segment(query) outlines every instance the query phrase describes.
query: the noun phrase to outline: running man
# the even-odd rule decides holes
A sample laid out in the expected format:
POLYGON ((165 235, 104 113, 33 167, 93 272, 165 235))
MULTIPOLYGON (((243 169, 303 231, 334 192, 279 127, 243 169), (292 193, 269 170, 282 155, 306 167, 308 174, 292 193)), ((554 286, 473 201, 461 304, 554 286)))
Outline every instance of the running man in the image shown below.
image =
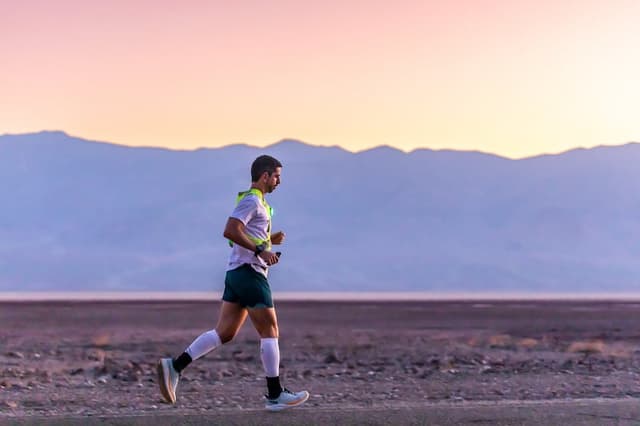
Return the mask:
POLYGON ((206 332, 197 337, 178 358, 164 358, 159 361, 157 369, 161 394, 168 403, 176 403, 176 390, 181 372, 191 363, 234 338, 248 316, 261 338, 260 353, 265 372, 268 392, 265 408, 271 411, 278 411, 303 404, 309 397, 308 391, 294 393, 281 386, 279 378, 280 355, 278 341, 278 324, 269 284, 267 280, 268 268, 279 262, 279 253, 271 251, 271 245, 281 245, 286 235, 282 231, 271 234, 271 209, 264 198, 265 194, 273 192, 280 182, 282 164, 275 158, 265 155, 256 158, 251 167, 252 188, 239 194, 237 204, 226 224, 224 235, 232 246, 225 279, 225 285, 219 318, 215 329, 206 332))

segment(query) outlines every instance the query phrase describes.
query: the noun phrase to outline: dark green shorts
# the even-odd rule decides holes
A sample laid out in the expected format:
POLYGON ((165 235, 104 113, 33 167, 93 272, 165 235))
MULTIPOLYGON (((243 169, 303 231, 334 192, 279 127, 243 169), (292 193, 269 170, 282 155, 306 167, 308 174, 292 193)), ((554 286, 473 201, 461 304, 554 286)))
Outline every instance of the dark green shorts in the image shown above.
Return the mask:
POLYGON ((244 307, 253 308, 272 308, 273 304, 271 292, 269 284, 265 276, 255 270, 248 264, 245 264, 235 269, 226 272, 224 292, 222 298, 223 301, 239 304, 244 307))

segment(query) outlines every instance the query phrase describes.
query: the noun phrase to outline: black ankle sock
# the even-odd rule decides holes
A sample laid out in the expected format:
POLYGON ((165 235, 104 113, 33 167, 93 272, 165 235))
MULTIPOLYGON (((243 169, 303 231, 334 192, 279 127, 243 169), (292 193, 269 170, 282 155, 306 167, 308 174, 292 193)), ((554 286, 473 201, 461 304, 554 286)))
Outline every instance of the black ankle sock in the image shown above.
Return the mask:
POLYGON ((266 377, 268 390, 268 398, 271 399, 277 399, 282 391, 282 388, 280 382, 279 377, 266 377))
POLYGON ((192 358, 191 357, 188 353, 184 352, 181 355, 175 359, 172 360, 172 363, 175 370, 180 373, 185 368, 192 362, 192 358))

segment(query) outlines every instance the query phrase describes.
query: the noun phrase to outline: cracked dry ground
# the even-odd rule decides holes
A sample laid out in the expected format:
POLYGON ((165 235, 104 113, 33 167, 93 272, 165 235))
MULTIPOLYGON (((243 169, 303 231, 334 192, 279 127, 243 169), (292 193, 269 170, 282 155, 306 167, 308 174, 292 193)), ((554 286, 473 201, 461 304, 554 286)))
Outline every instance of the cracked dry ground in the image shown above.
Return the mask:
MULTIPOLYGON (((277 304, 280 325, 281 373, 285 385, 293 390, 308 389, 312 395, 308 405, 327 407, 353 407, 413 405, 425 402, 478 400, 536 400, 541 399, 640 396, 640 305, 634 303, 513 301, 491 302, 439 302, 282 302, 277 304)), ((140 414, 146 412, 194 413, 210 410, 261 409, 265 384, 259 354, 259 339, 248 321, 235 340, 192 364, 184 373, 178 389, 178 404, 171 406, 163 403, 156 385, 155 364, 160 357, 177 355, 200 333, 214 327, 220 305, 216 302, 100 302, 0 303, 0 416, 140 414)))

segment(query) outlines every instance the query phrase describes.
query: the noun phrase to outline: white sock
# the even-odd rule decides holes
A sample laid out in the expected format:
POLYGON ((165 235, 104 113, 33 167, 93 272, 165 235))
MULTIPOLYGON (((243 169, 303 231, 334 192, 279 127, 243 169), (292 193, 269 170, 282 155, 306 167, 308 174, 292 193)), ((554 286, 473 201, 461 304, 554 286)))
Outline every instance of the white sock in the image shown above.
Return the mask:
POLYGON ((278 377, 279 375, 280 354, 279 349, 278 338, 262 338, 260 349, 261 358, 266 375, 266 377, 278 377))
POLYGON ((215 329, 206 332, 197 337, 185 351, 191 356, 192 360, 195 360, 205 355, 218 347, 222 345, 221 339, 215 329))

